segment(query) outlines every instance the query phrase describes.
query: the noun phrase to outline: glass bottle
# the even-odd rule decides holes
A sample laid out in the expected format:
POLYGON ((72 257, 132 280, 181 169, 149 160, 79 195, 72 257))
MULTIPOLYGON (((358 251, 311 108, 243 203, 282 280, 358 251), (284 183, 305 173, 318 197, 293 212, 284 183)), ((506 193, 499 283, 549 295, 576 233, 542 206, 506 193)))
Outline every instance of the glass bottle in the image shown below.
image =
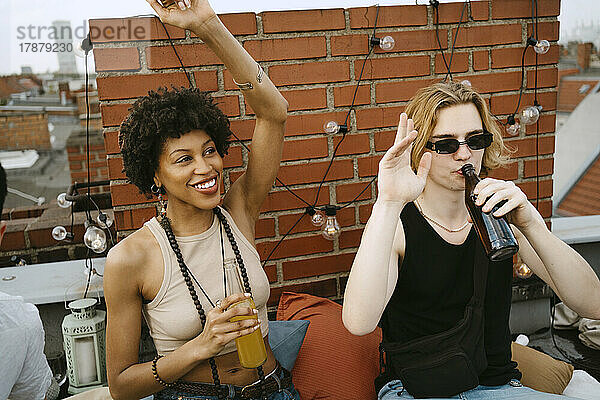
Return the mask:
POLYGON ((488 257, 492 261, 497 261, 506 259, 516 254, 519 248, 517 241, 505 216, 497 217, 491 215, 496 211, 507 201, 503 201, 495 205, 489 213, 482 212, 482 208, 474 203, 476 198, 472 191, 480 180, 472 164, 465 164, 461 170, 465 179, 465 203, 471 218, 488 257))
MULTIPOLYGON (((255 368, 263 364, 267 360, 267 355, 264 340, 260 328, 251 333, 235 339, 240 364, 245 368, 255 368)), ((237 265, 234 259, 226 259, 224 265, 226 295, 230 295, 245 292, 239 274, 237 265)), ((230 306, 232 307, 241 306, 247 306, 256 309, 254 301, 251 297, 230 306)), ((257 315, 245 315, 231 318, 230 322, 232 322, 249 319, 258 319, 257 315)))

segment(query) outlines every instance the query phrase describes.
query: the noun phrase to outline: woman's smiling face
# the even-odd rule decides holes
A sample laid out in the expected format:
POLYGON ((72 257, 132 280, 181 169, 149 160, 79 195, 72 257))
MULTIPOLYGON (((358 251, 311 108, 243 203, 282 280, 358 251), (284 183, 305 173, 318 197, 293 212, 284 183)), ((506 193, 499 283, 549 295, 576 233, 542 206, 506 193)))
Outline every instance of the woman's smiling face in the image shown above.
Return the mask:
POLYGON ((200 209, 208 210, 217 206, 220 202, 220 189, 222 184, 223 158, 218 154, 215 144, 207 133, 202 130, 193 130, 177 138, 171 138, 167 140, 159 157, 158 167, 154 179, 156 184, 164 187, 169 198, 169 202, 172 206, 178 203, 186 203, 200 209))

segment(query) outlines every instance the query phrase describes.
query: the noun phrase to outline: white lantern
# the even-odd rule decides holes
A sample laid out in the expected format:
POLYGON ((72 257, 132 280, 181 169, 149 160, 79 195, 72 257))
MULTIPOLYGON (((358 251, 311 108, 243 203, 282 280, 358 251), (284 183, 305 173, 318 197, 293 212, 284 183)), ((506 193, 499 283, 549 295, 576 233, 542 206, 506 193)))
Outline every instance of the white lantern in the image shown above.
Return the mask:
POLYGON ((65 317, 62 324, 62 329, 64 340, 64 348, 67 361, 69 384, 68 392, 73 395, 97 387, 105 386, 106 382, 105 333, 105 321, 106 311, 96 310, 98 300, 94 298, 85 298, 68 303, 71 313, 65 317))

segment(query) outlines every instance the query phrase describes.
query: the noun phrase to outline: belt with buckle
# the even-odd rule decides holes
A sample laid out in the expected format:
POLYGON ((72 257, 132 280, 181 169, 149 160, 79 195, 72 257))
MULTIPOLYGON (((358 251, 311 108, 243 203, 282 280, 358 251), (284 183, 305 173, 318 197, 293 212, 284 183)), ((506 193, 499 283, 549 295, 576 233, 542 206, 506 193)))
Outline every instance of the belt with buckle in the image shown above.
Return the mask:
MULTIPOLYGON (((278 364, 276 368, 269 374, 265 378, 264 384, 259 381, 242 387, 234 386, 236 399, 250 399, 261 398, 262 394, 269 395, 290 386, 292 381, 290 372, 284 369, 278 364)), ((225 384, 220 386, 217 386, 213 384, 181 381, 177 381, 170 389, 179 392, 183 392, 187 394, 199 396, 217 396, 220 394, 227 396, 229 393, 229 386, 225 384)))

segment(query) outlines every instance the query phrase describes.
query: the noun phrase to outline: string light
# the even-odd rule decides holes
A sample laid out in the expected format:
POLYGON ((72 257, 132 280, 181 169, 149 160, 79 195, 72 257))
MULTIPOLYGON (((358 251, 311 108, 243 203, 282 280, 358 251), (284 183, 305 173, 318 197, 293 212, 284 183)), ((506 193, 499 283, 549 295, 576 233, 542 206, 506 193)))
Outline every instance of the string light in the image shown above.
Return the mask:
POLYGON ((326 221, 324 226, 322 232, 323 237, 329 240, 333 240, 339 236, 340 232, 340 226, 336 218, 337 206, 326 205, 325 207, 326 221))
POLYGON ((59 207, 63 208, 67 208, 71 207, 72 203, 72 202, 66 199, 66 193, 62 193, 57 196, 57 203, 59 207))
POLYGON ((104 229, 110 228, 113 224, 113 220, 106 214, 100 211, 96 219, 98 226, 104 229))
POLYGON ((515 268, 515 273, 519 278, 524 279, 530 278, 533 274, 533 272, 525 263, 521 262, 522 263, 517 264, 515 268))
POLYGON ((107 240, 105 232, 101 229, 94 225, 88 221, 86 221, 86 231, 84 235, 84 244, 90 249, 96 253, 101 253, 105 251, 107 247, 107 240))
POLYGON ((540 113, 538 107, 534 106, 528 106, 522 110, 520 116, 520 120, 523 124, 528 125, 534 124, 538 121, 540 113))
POLYGON ((472 86, 471 82, 470 81, 465 79, 466 80, 462 80, 460 83, 464 86, 471 88, 472 86))
POLYGON ((52 231, 52 237, 56 240, 58 241, 62 241, 66 239, 67 235, 67 231, 65 227, 60 225, 55 227, 54 227, 52 231))
POLYGON ((508 124, 506 128, 506 132, 511 136, 517 136, 520 132, 520 124, 515 120, 514 115, 510 115, 507 120, 508 124))
POLYGON ((324 132, 328 134, 347 133, 348 129, 347 125, 343 124, 339 124, 335 121, 327 121, 323 126, 324 132))
POLYGON ((307 207, 305 212, 309 215, 311 216, 311 221, 312 225, 318 227, 322 226, 325 222, 325 217, 323 213, 313 207, 307 207))
POLYGON ((389 36, 389 35, 382 38, 372 37, 370 39, 370 45, 373 46, 379 46, 382 50, 387 51, 391 50, 393 49, 395 45, 395 41, 392 36, 389 36))

